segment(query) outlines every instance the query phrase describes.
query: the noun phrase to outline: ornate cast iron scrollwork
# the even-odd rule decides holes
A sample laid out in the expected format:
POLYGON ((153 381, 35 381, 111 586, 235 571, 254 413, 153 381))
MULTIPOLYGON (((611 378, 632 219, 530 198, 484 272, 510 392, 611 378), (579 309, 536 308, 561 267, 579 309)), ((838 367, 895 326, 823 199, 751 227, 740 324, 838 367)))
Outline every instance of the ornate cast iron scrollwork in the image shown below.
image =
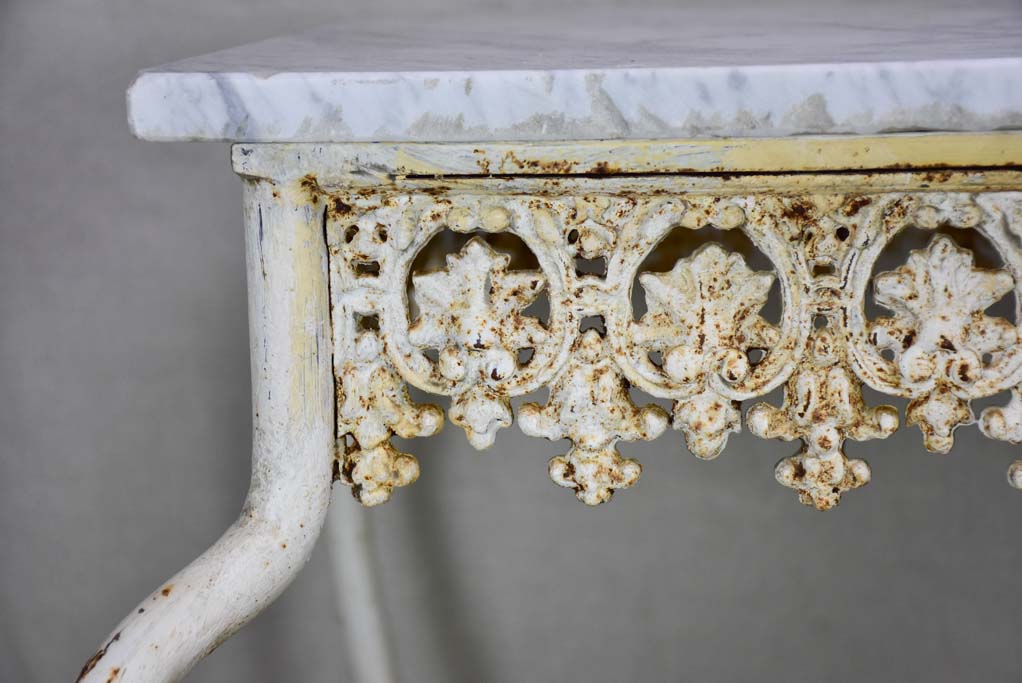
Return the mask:
MULTIPOLYGON (((988 437, 1022 443, 1022 351, 1017 323, 986 313, 990 306, 1021 287, 1020 193, 909 193, 772 195, 510 194, 464 191, 425 193, 383 190, 326 196, 325 226, 330 250, 338 405, 339 475, 366 506, 379 503, 419 475, 415 458, 394 449, 389 438, 432 435, 443 423, 440 408, 413 404, 404 383, 451 398, 450 418, 477 448, 486 448, 513 419, 510 399, 549 386, 547 404, 526 403, 517 417, 526 434, 572 441, 571 451, 550 461, 550 477, 590 506, 637 481, 642 466, 618 454, 616 442, 655 438, 672 425, 697 457, 714 459, 742 426, 741 404, 784 386, 783 405, 756 404, 743 421, 756 436, 802 441, 800 452, 777 463, 776 478, 816 509, 833 508, 843 493, 870 481, 867 463, 844 456, 843 441, 886 438, 898 428, 899 414, 892 406, 866 406, 861 385, 909 400, 906 423, 920 427, 926 449, 943 453, 951 449, 955 428, 977 422, 970 401, 1014 388, 1008 405, 984 410, 978 423, 988 437), (741 256, 708 239, 665 272, 638 272, 645 258, 678 227, 742 231, 772 264, 772 270, 754 271, 741 256), (945 227, 892 271, 873 274, 877 258, 903 229, 932 230, 945 227), (431 239, 444 230, 475 235, 433 272, 411 272, 413 260, 431 239), (999 251, 1005 266, 995 269, 977 268, 972 254, 947 232, 977 230, 999 251), (513 271, 509 258, 482 239, 487 233, 512 233, 530 250, 539 268, 513 271), (777 325, 760 315, 776 280, 784 310, 777 325), (633 404, 632 387, 672 403, 672 410, 633 404), (875 300, 889 315, 867 320, 865 302, 872 281, 875 300), (646 298, 646 311, 637 317, 631 300, 636 280, 646 298), (543 298, 550 312, 544 320, 529 312, 543 298), (410 314, 409 284, 417 315, 410 314)), ((1009 470, 1009 482, 1022 489, 1021 460, 1009 470)))

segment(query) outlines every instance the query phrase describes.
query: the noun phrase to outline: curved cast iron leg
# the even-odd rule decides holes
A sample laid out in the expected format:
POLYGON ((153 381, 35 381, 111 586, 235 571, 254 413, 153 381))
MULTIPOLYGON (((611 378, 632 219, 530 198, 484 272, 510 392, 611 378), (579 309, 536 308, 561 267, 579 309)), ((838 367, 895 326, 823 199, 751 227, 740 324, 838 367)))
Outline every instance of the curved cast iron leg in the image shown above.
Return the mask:
POLYGON ((78 681, 104 683, 133 681, 159 683, 179 680, 201 659, 274 600, 304 566, 322 526, 329 502, 334 443, 334 404, 326 252, 319 216, 298 193, 276 188, 266 181, 246 180, 245 199, 254 420, 251 487, 239 518, 209 550, 146 597, 117 627, 85 665, 78 681))

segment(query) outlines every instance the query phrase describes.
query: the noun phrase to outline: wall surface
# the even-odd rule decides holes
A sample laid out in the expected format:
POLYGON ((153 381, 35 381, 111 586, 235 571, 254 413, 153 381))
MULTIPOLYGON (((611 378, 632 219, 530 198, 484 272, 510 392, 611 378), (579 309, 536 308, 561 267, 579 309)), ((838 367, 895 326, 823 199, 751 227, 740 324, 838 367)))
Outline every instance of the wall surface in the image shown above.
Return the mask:
MULTIPOLYGON (((359 13, 359 6, 328 1, 0 0, 0 680, 27 683, 71 680, 108 630, 151 589, 214 541, 238 512, 248 481, 250 410, 240 192, 223 145, 142 143, 129 137, 123 94, 137 69, 359 13)), ((981 439, 974 428, 963 429, 951 456, 926 455, 917 429, 904 429, 887 441, 851 445, 848 453, 871 460, 875 480, 825 515, 803 507, 772 478, 773 464, 796 446, 739 436, 715 463, 701 462, 684 452, 679 434, 622 449, 646 465, 640 484, 598 509, 588 509, 546 479, 546 461, 563 447, 505 429, 491 452, 473 453, 459 430, 449 426, 439 436, 413 444, 422 462, 422 479, 373 513, 387 611, 398 646, 398 669, 404 681, 568 681, 675 680, 1016 682, 1022 679, 1020 602, 1022 496, 1004 483, 1004 470, 1019 449, 981 439)), ((327 551, 322 547, 283 598, 198 667, 189 680, 200 682, 347 681, 350 676, 327 551)), ((354 500, 341 488, 334 502, 355 514, 354 500)), ((403 11, 399 3, 374 2, 375 12, 403 11)))

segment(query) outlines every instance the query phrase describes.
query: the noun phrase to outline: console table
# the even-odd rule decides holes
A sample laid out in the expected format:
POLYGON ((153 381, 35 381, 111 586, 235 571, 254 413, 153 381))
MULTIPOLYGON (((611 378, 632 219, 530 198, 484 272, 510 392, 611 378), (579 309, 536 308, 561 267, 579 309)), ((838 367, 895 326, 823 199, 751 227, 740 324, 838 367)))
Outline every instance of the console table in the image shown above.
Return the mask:
MULTIPOLYGON (((340 480, 366 507, 382 503, 418 478, 420 463, 390 440, 434 435, 446 420, 441 408, 411 400, 408 385, 451 400, 446 417, 479 450, 515 421, 528 434, 571 444, 548 464, 551 479, 591 506, 636 483, 643 467, 618 453, 617 442, 665 438, 704 459, 717 458, 734 432, 801 442, 776 468, 776 478, 805 504, 823 511, 871 479, 867 462, 845 457, 844 440, 884 439, 903 423, 919 428, 924 448, 946 454, 959 427, 974 425, 990 438, 1022 443, 1022 346, 1017 322, 1022 289, 1022 132, 1022 33, 1022 7, 981 1, 963 9, 931 4, 838 16, 813 6, 665 9, 438 16, 399 24, 349 22, 145 70, 127 93, 130 126, 141 139, 229 142, 244 189, 254 421, 251 489, 239 519, 209 550, 146 597, 101 644, 78 679, 87 682, 175 681, 275 598, 303 566, 324 522, 332 484, 340 480), (909 251, 885 271, 876 266, 899 234, 927 232, 926 247, 909 251), (694 243, 681 258, 646 273, 644 265, 660 245, 680 238, 694 243), (864 401, 862 385, 909 401, 906 412, 864 401), (970 402, 1009 390, 1010 400, 975 414, 970 402), (980 242, 1000 256, 997 264, 979 264, 968 246, 980 242), (742 239, 770 266, 754 266, 728 236, 742 239), (510 398, 548 389, 513 414, 510 398), (763 312, 773 296, 782 312, 773 320, 763 312), (669 410, 639 398, 641 394, 669 401, 669 410), (783 401, 761 400, 782 386, 783 401)), ((1021 459, 1008 467, 1009 484, 1022 489, 1021 459)))

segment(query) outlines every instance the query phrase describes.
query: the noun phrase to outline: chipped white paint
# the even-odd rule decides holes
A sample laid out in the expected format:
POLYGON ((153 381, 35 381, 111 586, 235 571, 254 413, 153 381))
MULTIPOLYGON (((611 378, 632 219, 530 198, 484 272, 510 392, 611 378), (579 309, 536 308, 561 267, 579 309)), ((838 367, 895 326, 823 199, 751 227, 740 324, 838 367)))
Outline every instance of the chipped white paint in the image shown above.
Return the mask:
MULTIPOLYGON (((1021 257, 1011 233, 1019 231, 1020 194, 1012 191, 960 191, 970 187, 1022 187, 1017 172, 843 175, 828 188, 797 177, 696 178, 590 178, 354 179, 322 163, 335 155, 333 146, 296 146, 276 154, 302 156, 304 176, 285 180, 303 187, 322 215, 330 254, 339 404, 340 472, 364 504, 378 504, 419 473, 412 455, 394 456, 388 436, 432 433, 440 428, 440 408, 411 405, 402 383, 452 399, 450 417, 476 448, 485 448, 514 420, 510 399, 549 387, 546 404, 525 403, 518 413, 522 430, 531 435, 572 441, 572 449, 550 461, 551 478, 591 505, 636 482, 642 466, 618 454, 617 442, 659 437, 669 424, 681 431, 689 450, 701 458, 715 458, 742 424, 740 404, 785 385, 783 406, 756 405, 748 413, 747 425, 758 437, 802 440, 803 450, 778 464, 777 480, 797 490, 802 501, 823 510, 837 505, 841 494, 870 481, 868 464, 844 457, 843 441, 885 438, 900 424, 894 407, 865 405, 860 385, 911 399, 906 422, 920 427, 927 449, 947 453, 957 428, 974 422, 969 402, 1010 388, 1022 382, 1022 358, 1017 323, 983 312, 1018 287, 1021 257), (697 233, 707 227, 744 232, 774 266, 760 273, 710 238, 663 273, 641 273, 640 264, 676 227, 697 233), (939 227, 979 232, 1001 253, 1005 267, 989 271, 974 267, 971 254, 946 234, 934 234, 927 248, 908 255, 903 265, 888 273, 873 273, 874 263, 902 230, 931 231, 939 227), (444 230, 469 237, 427 272, 415 272, 411 262, 444 230), (539 268, 511 269, 511 256, 486 242, 486 235, 516 235, 539 268), (391 454, 365 468, 360 424, 379 423, 370 446, 391 454), (784 313, 775 325, 759 315, 774 280, 779 284, 784 313), (629 387, 673 402, 671 413, 634 403, 629 387), (877 302, 893 314, 867 320, 863 304, 872 278, 877 302), (637 285, 644 291, 647 311, 637 316, 630 295, 637 285), (532 312, 538 299, 550 309, 543 321, 532 312), (381 379, 367 388, 368 368, 381 379)), ((1018 441, 1019 408, 1015 403, 985 419, 987 434, 1018 441)), ((260 147, 249 147, 238 166, 255 173, 260 147)))
POLYGON ((897 429, 899 421, 897 411, 891 406, 866 407, 862 398, 860 385, 849 369, 843 336, 834 334, 828 321, 826 326, 813 332, 800 367, 790 378, 785 388, 784 404, 780 409, 761 402, 748 411, 747 423, 752 434, 763 438, 800 439, 803 445, 799 453, 778 463, 774 474, 781 484, 797 490, 801 501, 822 510, 834 507, 844 492, 868 483, 871 477, 869 466, 864 460, 847 460, 842 448, 845 439, 863 440, 885 438, 897 429))
MULTIPOLYGON (((723 450, 730 433, 740 431, 740 414, 730 397, 716 390, 711 379, 719 374, 730 384, 747 378, 752 367, 746 349, 773 347, 778 341, 778 331, 757 314, 765 303, 775 276, 766 272, 756 273, 747 268, 741 255, 727 252, 718 245, 711 243, 699 248, 692 256, 679 260, 671 271, 662 274, 642 273, 638 278, 646 293, 647 311, 631 330, 633 363, 642 363, 636 353, 654 351, 662 354, 662 370, 671 381, 693 387, 692 397, 675 402, 672 425, 683 432, 689 450, 699 457, 712 460, 723 450)), ((724 225, 734 228, 744 222, 744 216, 734 204, 725 206, 734 217, 724 225)), ((656 377, 656 371, 648 368, 650 376, 656 377)))
MULTIPOLYGON (((1018 386, 1012 389, 1011 398, 1008 404, 1002 407, 991 407, 984 410, 980 420, 980 428, 984 434, 991 438, 1008 441, 1014 444, 1022 444, 1022 386, 1018 386)), ((1009 469, 1007 475, 1009 484, 1017 489, 1022 489, 1022 459, 1013 462, 1009 469)))
MULTIPOLYGON (((871 477, 865 461, 846 458, 843 441, 886 438, 900 422, 892 407, 865 405, 861 385, 911 400, 906 422, 918 425, 930 450, 949 451, 955 430, 976 422, 969 402, 1015 388, 1008 404, 984 411, 978 426, 992 438, 1022 443, 1022 353, 1018 325, 985 312, 1010 292, 1022 303, 1022 173, 1022 153, 1022 118, 1022 9, 1016 0, 977 0, 965 12, 952 0, 891 3, 869 17, 853 4, 783 0, 779 3, 543 8, 543 21, 519 8, 384 17, 374 9, 296 37, 275 39, 144 71, 127 94, 134 134, 147 139, 261 142, 234 146, 234 168, 245 180, 255 425, 251 490, 241 517, 213 547, 146 598, 89 659, 79 680, 110 683, 175 681, 281 592, 307 558, 326 514, 331 477, 346 483, 364 506, 380 504, 419 477, 420 464, 391 440, 434 435, 444 423, 441 408, 412 401, 407 385, 451 399, 450 419, 476 448, 486 448, 515 418, 511 399, 550 390, 518 410, 519 425, 529 434, 572 444, 548 463, 552 479, 592 506, 637 482, 642 465, 618 452, 619 443, 663 437, 703 458, 714 458, 743 426, 742 405, 784 386, 782 405, 757 404, 746 413, 745 426, 760 437, 802 441, 799 451, 776 466, 776 477, 808 504, 824 510, 871 477), (890 273, 873 274, 874 266, 899 232, 947 227, 890 273), (678 227, 697 244, 660 272, 644 272, 643 262, 678 227), (985 236, 1002 256, 1004 267, 984 272, 955 236, 969 231, 985 236), (771 266, 756 267, 706 233, 746 236, 771 266), (412 265, 441 232, 459 241, 425 271, 412 265), (891 315, 868 320, 863 301, 874 278, 877 300, 891 315), (957 167, 961 172, 825 173, 957 167), (773 286, 779 290, 781 316, 766 320, 773 286), (889 135, 893 131, 972 131, 961 135, 889 135), (646 298, 646 311, 633 310, 633 292, 646 298), (642 399, 643 394, 670 402, 670 411, 642 399)), ((389 655, 364 547, 354 525, 338 536, 343 580, 358 581, 365 592, 349 604, 357 671, 367 680, 392 680, 389 655)), ((1021 459, 1009 468, 1008 481, 1022 489, 1021 459)))
POLYGON ((322 527, 329 501, 334 445, 334 420, 326 256, 319 215, 310 211, 297 193, 277 192, 268 181, 246 183, 246 237, 254 417, 252 481, 240 517, 214 545, 187 567, 163 583, 115 628, 83 669, 79 680, 89 683, 166 682, 179 680, 200 660, 276 598, 303 567, 322 527))
MULTIPOLYGON (((474 238, 459 253, 447 256, 447 268, 429 274, 413 274, 412 279, 420 315, 408 331, 408 341, 416 347, 438 349, 438 371, 451 388, 452 402, 449 414, 453 423, 464 428, 471 444, 478 449, 491 447, 498 429, 511 425, 511 408, 497 387, 517 369, 517 353, 519 349, 535 347, 547 341, 548 334, 539 322, 520 313, 539 295, 545 285, 545 278, 536 271, 507 272, 510 256, 497 253, 480 240, 474 238)), ((481 218, 488 229, 506 229, 511 218, 502 207, 490 207, 481 218)), ((448 221, 455 224, 474 218, 464 209, 455 209, 453 218, 448 214, 448 221)), ((459 229, 471 229, 470 225, 462 224, 459 229)))
MULTIPOLYGON (((845 457, 844 441, 887 438, 900 422, 890 406, 866 406, 862 385, 911 400, 906 422, 919 426, 927 449, 951 450, 955 430, 976 422, 969 402, 1012 390, 1008 404, 984 410, 978 425, 988 437, 1022 443, 1022 347, 1018 322, 988 314, 988 306, 1014 293, 1017 310, 1022 299, 1022 173, 1012 170, 771 175, 614 175, 653 167, 664 151, 647 142, 616 150, 613 169, 600 144, 529 148, 543 160, 528 177, 405 175, 408 149, 361 145, 238 145, 234 151, 235 168, 245 179, 255 422, 252 485, 242 516, 212 548, 145 599, 102 643, 81 674, 83 682, 174 681, 276 597, 306 561, 326 514, 331 478, 342 480, 367 507, 381 503, 419 476, 419 463, 390 439, 429 436, 443 427, 442 409, 413 402, 406 386, 451 398, 450 418, 477 448, 485 448, 515 420, 511 399, 549 389, 545 402, 525 402, 516 415, 525 433, 572 444, 548 463, 551 479, 591 506, 638 481, 642 465, 618 452, 618 443, 668 437, 701 458, 715 458, 743 425, 759 437, 802 441, 799 451, 776 465, 776 477, 806 504, 825 510, 872 477, 866 462, 845 457), (874 273, 876 262, 904 230, 933 232, 926 245, 887 273, 874 273), (994 270, 979 269, 959 237, 972 233, 990 241, 1004 263, 994 270), (674 238, 693 242, 692 248, 658 272, 644 272, 643 264, 659 245, 674 238), (716 240, 742 233, 771 265, 751 268, 748 254, 737 254, 716 240), (412 266, 441 232, 459 241, 424 269, 412 266), (559 175, 555 149, 592 164, 583 169, 600 177, 559 175), (782 405, 754 404, 742 420, 742 405, 784 386, 782 405), (870 282, 888 315, 867 317, 864 304, 870 282), (782 312, 775 322, 764 317, 775 285, 782 312), (669 411, 641 399, 642 394, 672 402, 669 411), (645 312, 633 309, 633 293, 645 296, 645 312)), ((388 663, 374 667, 371 657, 390 657, 377 602, 366 597, 349 605, 364 677, 391 680, 388 663)), ((338 543, 348 580, 373 578, 356 534, 338 543)), ((881 158, 926 159, 927 142, 914 137, 880 141, 881 158)), ((775 149, 766 142, 707 151, 757 168, 775 149)), ((489 147, 451 146, 452 167, 477 154, 483 166, 499 154, 489 147)), ((999 145, 999 164, 1018 152, 1019 136, 1004 134, 999 145)), ((1008 468, 1009 483, 1022 489, 1021 459, 1008 468)), ((830 149, 827 159, 850 143, 792 142, 830 149)), ((672 143, 666 158, 680 160, 688 144, 672 143)))
MULTIPOLYGON (((485 145, 439 143, 378 143, 362 145, 335 145, 321 149, 316 165, 329 164, 334 174, 388 174, 398 176, 592 174, 643 173, 835 171, 890 168, 983 167, 1016 167, 1022 164, 1022 132, 942 134, 906 133, 895 135, 810 135, 787 138, 747 138, 622 141, 489 143, 485 145)), ((242 174, 265 164, 264 155, 272 154, 275 147, 239 145, 235 149, 235 166, 242 174)), ((298 175, 311 171, 299 158, 291 157, 290 173, 298 175)))

